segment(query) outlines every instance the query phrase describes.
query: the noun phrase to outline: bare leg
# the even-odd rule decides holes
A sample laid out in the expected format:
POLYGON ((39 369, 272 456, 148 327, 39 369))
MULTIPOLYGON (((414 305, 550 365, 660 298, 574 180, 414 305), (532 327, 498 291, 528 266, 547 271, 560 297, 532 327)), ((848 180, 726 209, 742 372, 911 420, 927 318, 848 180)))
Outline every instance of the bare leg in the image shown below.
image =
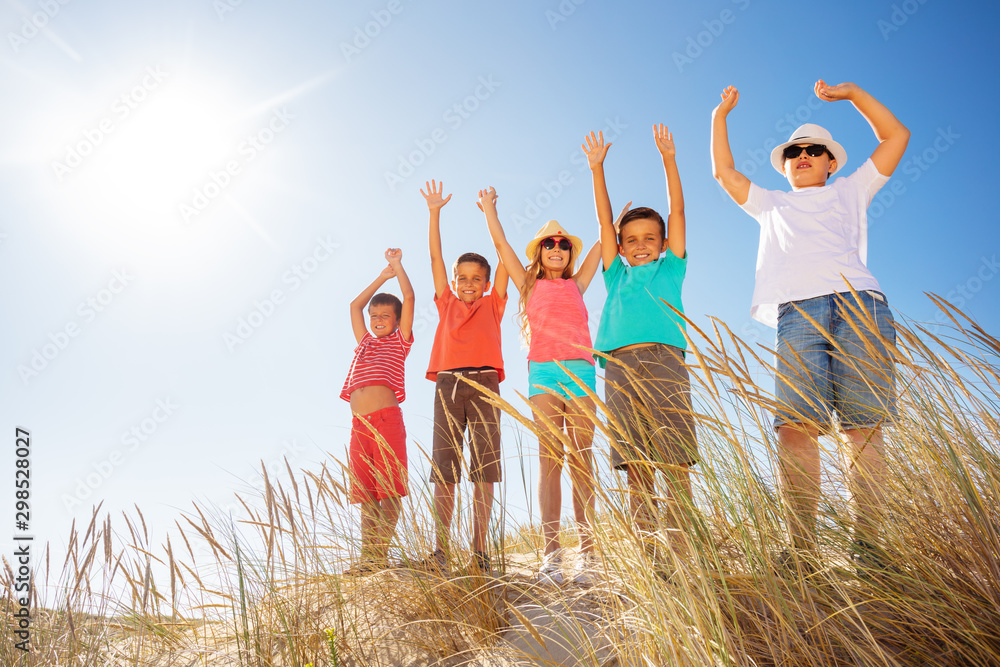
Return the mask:
MULTIPOLYGON (((544 547, 544 554, 548 554, 559 548, 559 531, 561 507, 561 474, 564 455, 563 446, 540 415, 535 414, 535 421, 540 430, 539 451, 539 499, 544 547)), ((533 407, 551 420, 557 428, 562 429, 564 420, 562 411, 565 404, 546 393, 529 398, 533 407)))
POLYGON ((854 509, 854 529, 856 538, 871 543, 875 543, 882 524, 881 516, 883 503, 881 489, 884 483, 886 474, 886 466, 883 453, 884 445, 881 427, 849 430, 845 432, 849 446, 850 468, 848 480, 853 499, 854 509))
POLYGON ((494 482, 481 482, 474 485, 473 506, 473 530, 472 547, 474 551, 486 552, 486 538, 491 514, 494 495, 494 482))
POLYGON ((572 448, 568 456, 569 470, 572 483, 574 514, 580 533, 581 550, 585 552, 594 552, 592 521, 596 506, 594 464, 592 445, 594 430, 594 423, 579 406, 587 406, 593 411, 593 401, 588 397, 575 400, 572 408, 578 413, 567 415, 567 428, 572 448))
POLYGON ((380 533, 379 528, 381 520, 381 509, 378 501, 372 500, 368 500, 361 503, 361 556, 364 560, 377 557, 377 549, 376 545, 379 540, 380 533))
POLYGON ((436 483, 434 491, 435 524, 436 530, 436 548, 447 554, 449 550, 450 531, 454 513, 456 484, 436 483))
POLYGON ((629 502, 630 510, 639 538, 642 542, 646 552, 651 558, 654 554, 655 549, 650 537, 657 528, 658 509, 655 493, 655 480, 653 468, 645 463, 629 463, 626 467, 629 495, 629 502))
POLYGON ((377 558, 381 560, 387 560, 390 546, 395 536, 397 523, 401 512, 401 498, 397 497, 383 498, 379 503, 380 519, 378 524, 379 532, 376 539, 377 558))
POLYGON ((778 426, 779 461, 783 494, 788 511, 787 521, 793 547, 797 549, 813 550, 816 543, 816 518, 818 509, 820 482, 820 460, 817 428, 798 424, 778 426))

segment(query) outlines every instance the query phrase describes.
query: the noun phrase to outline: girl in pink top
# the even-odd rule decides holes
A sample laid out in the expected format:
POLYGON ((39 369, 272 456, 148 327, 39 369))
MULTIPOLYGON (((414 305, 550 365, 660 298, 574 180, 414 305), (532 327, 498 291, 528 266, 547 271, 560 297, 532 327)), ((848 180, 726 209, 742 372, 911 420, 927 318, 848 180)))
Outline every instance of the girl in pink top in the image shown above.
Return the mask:
POLYGON ((526 248, 529 264, 526 269, 507 240, 497 214, 495 189, 479 191, 479 207, 484 211, 489 229, 499 256, 520 294, 520 317, 524 334, 529 343, 529 400, 539 432, 539 499, 545 555, 539 576, 544 582, 563 583, 562 558, 558 535, 561 507, 561 472, 564 460, 568 460, 575 518, 581 530, 581 549, 580 570, 574 578, 575 583, 591 583, 594 547, 591 522, 595 507, 595 480, 591 447, 595 426, 588 415, 593 414, 594 369, 586 310, 582 296, 595 274, 601 258, 599 241, 592 248, 575 274, 573 268, 584 247, 579 238, 568 235, 555 220, 546 223, 526 248))

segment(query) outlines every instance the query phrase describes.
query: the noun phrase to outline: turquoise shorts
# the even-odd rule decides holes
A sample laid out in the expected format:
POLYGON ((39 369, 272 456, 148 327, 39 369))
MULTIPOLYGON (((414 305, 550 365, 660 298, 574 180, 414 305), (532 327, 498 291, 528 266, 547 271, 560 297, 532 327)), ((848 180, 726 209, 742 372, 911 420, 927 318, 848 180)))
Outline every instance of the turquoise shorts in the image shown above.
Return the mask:
POLYGON ((566 370, 561 369, 556 361, 548 362, 539 362, 529 361, 529 398, 536 395, 548 393, 546 389, 554 391, 570 401, 574 399, 587 396, 584 386, 592 391, 596 390, 596 373, 594 364, 588 361, 580 359, 559 361, 566 370))

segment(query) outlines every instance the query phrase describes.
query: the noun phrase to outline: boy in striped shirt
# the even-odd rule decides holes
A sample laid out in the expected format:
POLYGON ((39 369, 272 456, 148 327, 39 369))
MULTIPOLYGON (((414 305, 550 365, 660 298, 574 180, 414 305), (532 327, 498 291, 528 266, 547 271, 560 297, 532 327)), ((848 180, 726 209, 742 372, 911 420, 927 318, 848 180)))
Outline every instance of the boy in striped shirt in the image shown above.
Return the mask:
POLYGON ((407 494, 406 477, 407 464, 405 431, 399 404, 405 399, 404 382, 404 363, 412 345, 412 328, 415 298, 411 283, 401 264, 402 250, 390 248, 385 254, 388 264, 374 281, 352 301, 350 307, 352 327, 358 343, 350 370, 340 396, 350 402, 353 419, 349 451, 350 501, 361 505, 362 560, 344 573, 353 576, 373 573, 388 567, 388 549, 393 539, 403 496, 407 494), (403 298, 402 303, 395 295, 375 292, 393 276, 397 279, 403 298), (364 309, 367 304, 371 332, 366 328, 364 309))

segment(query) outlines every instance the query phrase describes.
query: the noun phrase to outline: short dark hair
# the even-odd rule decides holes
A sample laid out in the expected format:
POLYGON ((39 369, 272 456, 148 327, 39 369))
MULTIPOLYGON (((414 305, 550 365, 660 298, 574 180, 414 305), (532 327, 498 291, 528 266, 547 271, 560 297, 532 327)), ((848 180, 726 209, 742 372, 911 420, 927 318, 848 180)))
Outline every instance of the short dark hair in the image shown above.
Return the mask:
POLYGON ((661 239, 664 240, 667 238, 665 222, 660 214, 652 208, 644 207, 638 207, 627 212, 620 222, 618 233, 618 243, 622 244, 622 231, 628 223, 638 219, 652 219, 658 223, 661 234, 661 239))
POLYGON ((368 306, 370 308, 376 306, 384 306, 388 305, 393 307, 397 321, 401 319, 402 309, 402 304, 398 297, 392 294, 386 293, 379 293, 373 296, 368 306))
POLYGON ((482 256, 477 253, 469 252, 461 255, 459 257, 453 264, 453 278, 457 277, 457 272, 459 264, 464 263, 476 263, 486 271, 486 281, 489 282, 491 274, 491 267, 489 262, 482 256))

